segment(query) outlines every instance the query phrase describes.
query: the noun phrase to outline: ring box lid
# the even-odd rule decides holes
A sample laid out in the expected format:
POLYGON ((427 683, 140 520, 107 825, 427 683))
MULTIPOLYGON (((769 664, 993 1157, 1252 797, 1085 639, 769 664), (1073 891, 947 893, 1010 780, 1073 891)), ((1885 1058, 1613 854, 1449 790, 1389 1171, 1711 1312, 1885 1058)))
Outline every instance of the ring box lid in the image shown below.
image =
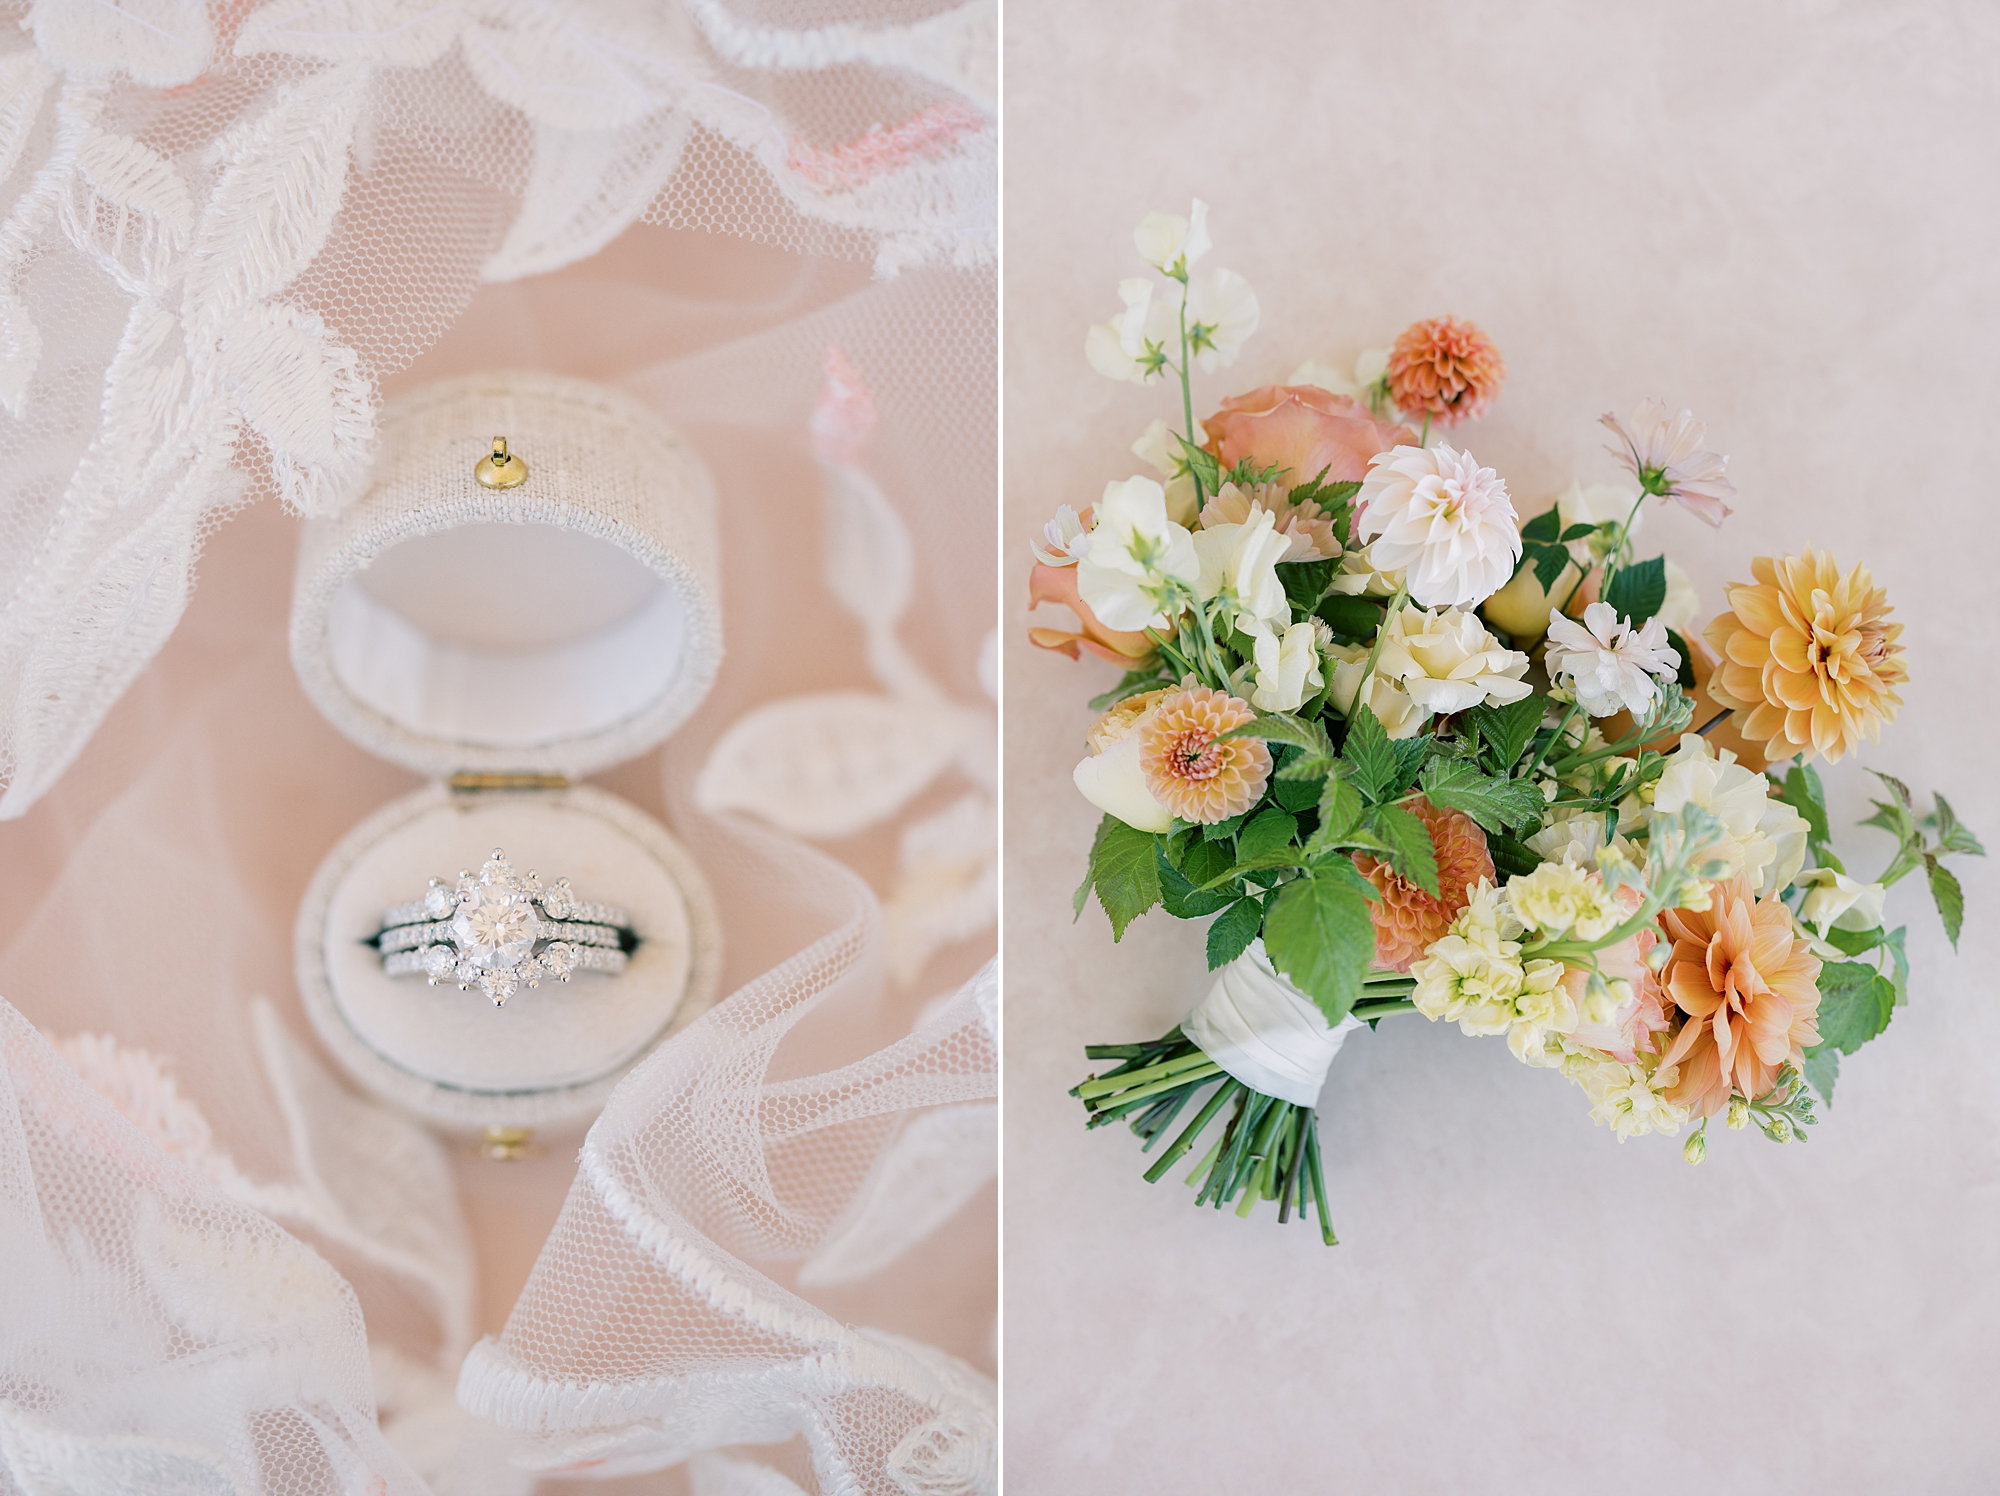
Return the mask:
POLYGON ((695 710, 712 685, 722 655, 714 481, 686 439, 642 403, 616 390, 551 374, 502 372, 427 385, 385 405, 377 460, 367 488, 341 513, 308 521, 300 548, 290 635, 292 662, 311 700, 346 736, 371 752, 430 777, 475 773, 578 776, 637 757, 663 741, 695 710), (498 437, 527 468, 527 479, 513 488, 485 488, 473 474, 498 437))

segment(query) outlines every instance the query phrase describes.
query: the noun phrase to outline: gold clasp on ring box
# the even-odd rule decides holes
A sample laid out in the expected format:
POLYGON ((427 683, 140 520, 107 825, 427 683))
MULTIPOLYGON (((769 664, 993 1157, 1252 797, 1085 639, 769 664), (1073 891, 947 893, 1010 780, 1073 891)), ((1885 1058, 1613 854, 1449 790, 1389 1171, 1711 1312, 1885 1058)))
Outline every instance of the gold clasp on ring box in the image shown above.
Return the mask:
POLYGON ((528 472, 525 462, 518 456, 509 454, 505 437, 495 436, 492 452, 477 463, 474 475, 477 482, 485 487, 493 489, 510 489, 526 482, 528 472))
POLYGON ((480 1156, 496 1161, 513 1161, 541 1156, 544 1151, 540 1145, 532 1141, 531 1129, 495 1126, 488 1126, 475 1150, 480 1156))

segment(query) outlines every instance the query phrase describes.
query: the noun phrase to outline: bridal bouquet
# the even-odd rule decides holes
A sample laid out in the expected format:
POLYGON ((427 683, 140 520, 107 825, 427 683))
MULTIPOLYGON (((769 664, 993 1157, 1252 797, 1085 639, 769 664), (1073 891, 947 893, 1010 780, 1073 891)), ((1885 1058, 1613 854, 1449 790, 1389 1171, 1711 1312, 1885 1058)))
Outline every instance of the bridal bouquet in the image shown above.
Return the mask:
POLYGON ((1202 202, 1188 217, 1150 215, 1135 238, 1154 274, 1121 283, 1122 314, 1089 332, 1085 351, 1099 372, 1145 384, 1178 375, 1181 426, 1156 421, 1133 448, 1158 474, 1115 481, 1081 514, 1064 505, 1034 542, 1033 602, 1066 604, 1078 627, 1030 629, 1035 644, 1123 665, 1124 678, 1102 697, 1074 783, 1103 812, 1075 909, 1095 893, 1117 937, 1149 909, 1207 924, 1211 992, 1164 1038, 1086 1050, 1111 1066, 1076 1087, 1093 1127, 1123 1119, 1158 1154, 1149 1181, 1198 1148, 1196 1203, 1312 1215, 1334 1243, 1314 1110, 1329 1064, 1349 1032, 1404 1012, 1455 1022, 1466 1036, 1503 1036, 1518 1061, 1568 1079, 1619 1138, 1682 1132, 1687 1160, 1702 1161, 1710 1119, 1797 1141, 1833 1092, 1841 1060, 1884 1031, 1908 992, 1903 928, 1883 928, 1884 890, 1920 868, 1955 946, 1963 900, 1945 857, 1984 851, 1940 794, 1929 813, 1890 775, 1868 821, 1896 844, 1882 872, 1864 881, 1835 854, 1817 762, 1838 763, 1895 718, 1907 664, 1883 589, 1819 551, 1756 560, 1708 622, 1681 568, 1635 549, 1649 497, 1722 525, 1734 490, 1693 416, 1650 401, 1624 420, 1605 415, 1622 481, 1574 487, 1524 524, 1498 473, 1443 437, 1486 411, 1505 377, 1501 352, 1479 328, 1449 317, 1418 323, 1347 375, 1320 365, 1230 399, 1197 424, 1189 372, 1226 366, 1259 322, 1258 300, 1240 275, 1194 268, 1211 246, 1202 202))

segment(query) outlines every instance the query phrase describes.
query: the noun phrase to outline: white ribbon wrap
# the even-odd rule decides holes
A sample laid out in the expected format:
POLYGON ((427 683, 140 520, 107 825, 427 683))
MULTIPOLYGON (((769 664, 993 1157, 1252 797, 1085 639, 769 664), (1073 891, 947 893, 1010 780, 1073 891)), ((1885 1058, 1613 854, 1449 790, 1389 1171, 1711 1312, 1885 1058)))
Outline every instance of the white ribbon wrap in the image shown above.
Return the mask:
POLYGON ((1182 1022, 1182 1032, 1230 1075, 1251 1089, 1300 1106, 1316 1106, 1328 1068, 1350 1031, 1363 1025, 1350 1015, 1337 1027, 1331 1026, 1314 1002, 1274 970, 1260 939, 1219 972, 1211 991, 1182 1022))

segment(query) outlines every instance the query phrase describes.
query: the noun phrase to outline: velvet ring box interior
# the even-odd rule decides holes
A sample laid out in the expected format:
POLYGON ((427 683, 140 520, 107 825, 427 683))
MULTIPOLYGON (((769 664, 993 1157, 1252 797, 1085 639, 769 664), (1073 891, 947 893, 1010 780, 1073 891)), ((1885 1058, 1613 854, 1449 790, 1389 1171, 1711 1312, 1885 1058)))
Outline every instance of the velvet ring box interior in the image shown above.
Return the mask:
POLYGON ((592 1118, 626 1070, 714 1001, 720 961, 718 918, 702 872, 667 828, 632 804, 575 778, 643 754, 672 733, 706 696, 722 654, 714 483, 693 449, 651 410, 616 391, 552 375, 509 373, 454 380, 404 395, 384 408, 377 466, 364 493, 343 511, 304 526, 289 635, 293 662, 310 698, 342 732, 369 751, 426 775, 430 782, 358 824, 320 864, 301 907, 294 940, 297 977, 307 1013, 329 1049, 362 1087, 453 1133, 497 1137, 573 1129, 592 1118), (519 991, 496 1008, 479 989, 386 974, 370 940, 389 907, 422 898, 430 879, 474 871, 499 846, 518 871, 568 879, 578 899, 623 907, 638 940, 621 975, 587 972, 519 991), (527 474, 515 487, 485 487, 474 474, 500 437, 527 474))

